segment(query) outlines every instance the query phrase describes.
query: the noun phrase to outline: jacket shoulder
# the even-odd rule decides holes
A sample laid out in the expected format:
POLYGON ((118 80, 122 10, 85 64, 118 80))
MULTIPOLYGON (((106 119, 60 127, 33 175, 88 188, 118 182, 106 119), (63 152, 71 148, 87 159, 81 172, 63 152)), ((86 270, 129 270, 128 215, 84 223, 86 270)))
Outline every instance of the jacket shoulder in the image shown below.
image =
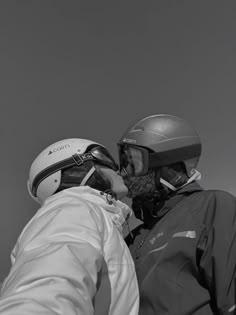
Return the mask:
POLYGON ((223 190, 212 189, 210 190, 203 190, 201 193, 205 195, 215 199, 215 201, 221 202, 231 202, 235 203, 236 201, 236 196, 228 192, 223 190))
POLYGON ((226 227, 232 224, 235 219, 236 209, 236 200, 235 196, 228 192, 221 190, 206 190, 202 193, 204 197, 201 203, 202 207, 201 208, 204 214, 204 221, 207 227, 211 228, 212 225, 216 225, 220 231, 224 225, 227 230, 226 227))

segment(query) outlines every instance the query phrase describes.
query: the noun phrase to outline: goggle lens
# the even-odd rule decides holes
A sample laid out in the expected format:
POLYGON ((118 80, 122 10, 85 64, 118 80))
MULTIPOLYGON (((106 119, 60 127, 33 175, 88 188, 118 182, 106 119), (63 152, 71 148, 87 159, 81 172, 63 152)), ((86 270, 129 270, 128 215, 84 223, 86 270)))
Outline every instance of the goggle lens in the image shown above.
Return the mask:
POLYGON ((120 164, 120 172, 122 176, 131 176, 129 177, 135 176, 139 176, 143 174, 145 169, 145 162, 144 151, 139 148, 137 148, 130 146, 120 146, 119 152, 120 164))
POLYGON ((105 148, 101 147, 94 147, 90 152, 95 159, 99 164, 104 165, 114 170, 114 171, 118 171, 119 169, 118 165, 117 164, 113 158, 110 154, 105 148))

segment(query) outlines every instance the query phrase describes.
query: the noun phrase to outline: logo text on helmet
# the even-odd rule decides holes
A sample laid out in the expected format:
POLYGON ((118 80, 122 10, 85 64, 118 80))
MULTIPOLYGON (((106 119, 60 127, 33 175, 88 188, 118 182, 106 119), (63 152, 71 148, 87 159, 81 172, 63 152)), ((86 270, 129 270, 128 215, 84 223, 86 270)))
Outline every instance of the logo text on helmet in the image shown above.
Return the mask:
POLYGON ((130 143, 136 143, 136 140, 135 139, 125 138, 124 137, 123 142, 130 143))
POLYGON ((69 144, 65 144, 67 145, 60 146, 56 148, 49 151, 48 155, 49 155, 62 150, 70 147, 70 145, 69 144))
POLYGON ((94 158, 92 154, 90 153, 87 153, 83 154, 79 155, 79 156, 82 161, 87 160, 94 160, 94 158))

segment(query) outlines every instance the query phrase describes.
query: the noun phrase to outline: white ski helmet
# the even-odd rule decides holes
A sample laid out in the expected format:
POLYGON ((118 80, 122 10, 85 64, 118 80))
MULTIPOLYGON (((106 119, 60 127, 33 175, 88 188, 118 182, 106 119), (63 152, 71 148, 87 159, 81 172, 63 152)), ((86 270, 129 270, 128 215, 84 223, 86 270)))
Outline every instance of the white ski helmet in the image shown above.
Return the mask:
MULTIPOLYGON (((33 162, 30 169, 28 182, 27 183, 28 190, 32 198, 41 204, 46 198, 54 194, 59 188, 61 181, 62 170, 71 166, 78 165, 78 166, 89 160, 91 161, 95 161, 99 164, 105 165, 117 171, 118 167, 116 163, 104 146, 96 142, 86 139, 72 138, 62 140, 50 145, 39 154, 33 162)), ((87 181, 93 172, 89 172, 85 177, 86 177, 80 185, 85 185, 87 181)))

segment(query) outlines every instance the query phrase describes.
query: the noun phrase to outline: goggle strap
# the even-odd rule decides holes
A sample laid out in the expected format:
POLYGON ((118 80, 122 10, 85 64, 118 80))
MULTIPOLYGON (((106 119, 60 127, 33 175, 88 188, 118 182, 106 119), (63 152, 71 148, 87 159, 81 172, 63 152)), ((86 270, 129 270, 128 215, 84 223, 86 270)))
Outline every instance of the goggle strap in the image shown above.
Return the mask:
POLYGON ((85 162, 83 161, 91 160, 95 160, 95 159, 91 153, 89 151, 88 153, 80 154, 82 155, 76 154, 72 155, 72 157, 76 165, 77 164, 79 166, 85 162))
POLYGON ((46 168, 37 175, 34 180, 32 184, 32 195, 36 197, 36 193, 37 189, 40 184, 44 179, 60 170, 62 170, 65 168, 76 165, 79 166, 85 162, 87 160, 95 160, 91 153, 86 153, 81 155, 75 154, 71 157, 59 162, 52 165, 46 168))
POLYGON ((91 177, 95 170, 96 170, 94 166, 93 166, 86 175, 83 179, 81 183, 80 182, 80 186, 84 186, 90 177, 91 177))
POLYGON ((200 156, 201 150, 201 144, 195 144, 193 145, 181 148, 174 149, 167 151, 155 153, 149 153, 149 168, 158 167, 173 164, 179 161, 182 161, 190 159, 195 157, 200 156))
POLYGON ((75 161, 71 156, 70 158, 54 164, 49 167, 46 168, 37 175, 33 181, 32 186, 32 193, 36 198, 36 193, 37 189, 40 184, 44 179, 62 169, 75 165, 75 161))

